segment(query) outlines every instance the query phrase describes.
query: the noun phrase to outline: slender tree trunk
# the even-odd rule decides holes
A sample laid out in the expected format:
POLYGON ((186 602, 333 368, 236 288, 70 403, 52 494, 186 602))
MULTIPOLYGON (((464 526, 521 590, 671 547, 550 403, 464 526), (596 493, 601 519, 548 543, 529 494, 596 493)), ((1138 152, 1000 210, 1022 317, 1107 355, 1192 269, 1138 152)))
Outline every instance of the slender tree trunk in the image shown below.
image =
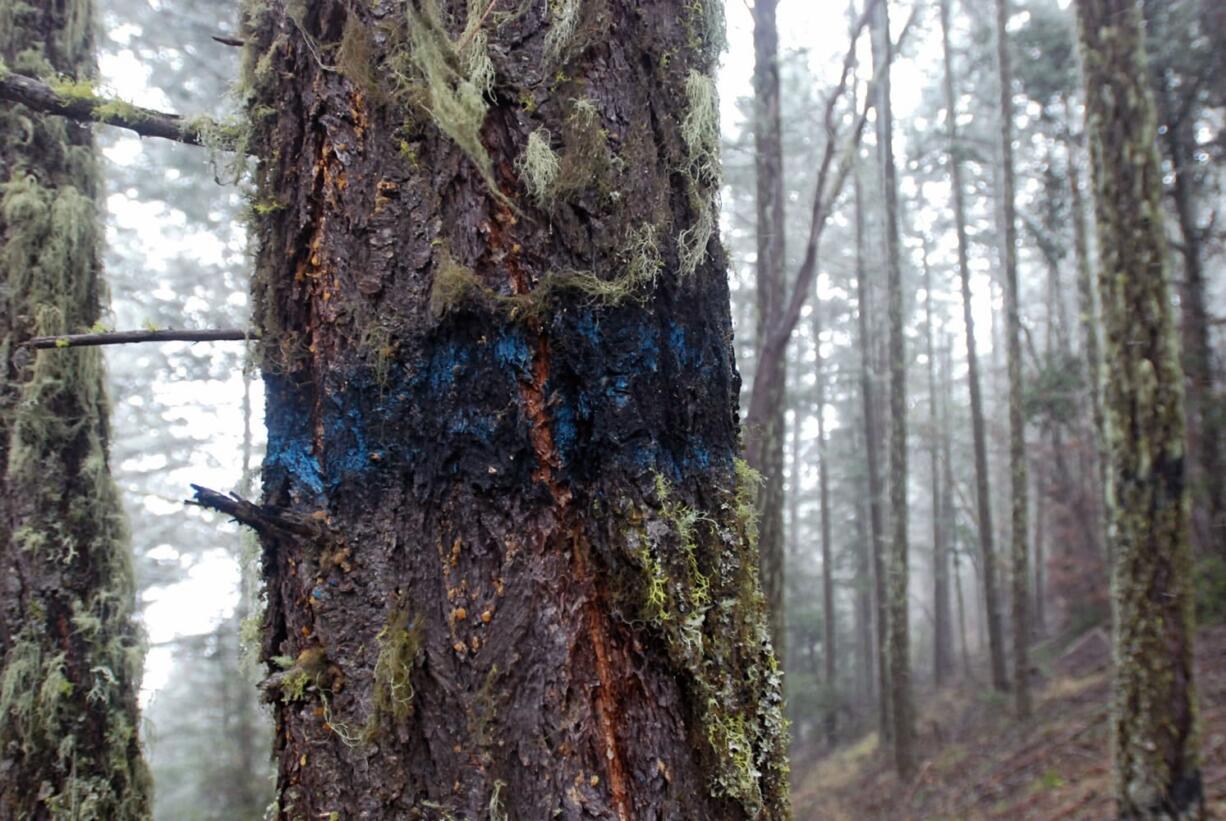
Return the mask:
MULTIPOLYGON (((941 442, 942 446, 942 511, 947 555, 954 561, 953 574, 956 591, 963 674, 969 678, 970 674, 969 653, 962 588, 961 570, 959 564, 959 538, 955 497, 956 490, 954 477, 952 443, 953 437, 953 377, 952 354, 953 340, 951 335, 945 333, 942 371, 943 389, 941 442)), ((949 667, 953 667, 951 635, 949 667)), ((948 611, 948 584, 947 580, 946 607, 948 611)))
POLYGON ((892 735, 889 706, 889 668, 886 658, 888 616, 886 612, 887 595, 884 562, 884 528, 882 506, 883 489, 880 474, 879 437, 874 386, 874 360, 870 327, 867 274, 864 259, 864 219, 860 173, 858 165, 853 171, 858 339, 862 406, 868 481, 868 500, 875 611, 878 708, 878 728, 883 739, 890 739, 892 735))
POLYGON ((873 17, 873 52, 874 72, 881 77, 876 101, 878 151, 885 203, 885 235, 889 337, 890 405, 890 495, 892 542, 888 572, 888 634, 892 722, 894 727, 894 764, 901 777, 909 778, 914 768, 913 735, 913 709, 911 700, 908 601, 908 542, 906 369, 896 173, 893 152, 893 128, 890 98, 891 45, 888 18, 888 4, 882 3, 875 9, 873 17))
POLYGON ((977 515, 990 662, 993 688, 1003 691, 1008 687, 999 594, 997 585, 989 471, 978 359, 976 348, 969 269, 965 198, 956 120, 956 102, 950 37, 950 0, 941 0, 941 13, 946 109, 946 125, 958 251, 958 264, 961 287, 968 362, 968 384, 970 397, 975 464, 977 515))
POLYGON ((923 237, 923 262, 925 297, 925 328, 929 399, 930 461, 930 479, 932 488, 934 653, 933 658, 934 682, 938 687, 943 684, 952 667, 952 662, 947 543, 946 524, 946 496, 950 491, 942 487, 941 460, 942 441, 948 430, 943 428, 938 412, 938 400, 932 302, 933 292, 927 240, 923 237))
MULTIPOLYGON (((784 294, 785 231, 779 74, 776 14, 777 0, 762 0, 753 5, 755 65, 754 69, 755 113, 754 124, 757 224, 756 292, 758 299, 757 348, 760 352, 769 329, 774 327, 783 308, 784 294)), ((786 357, 758 357, 758 366, 772 368, 772 372, 758 375, 753 389, 765 391, 766 406, 770 409, 760 423, 762 428, 748 432, 746 456, 751 466, 763 475, 758 504, 761 521, 760 551, 762 558, 762 579, 771 621, 771 632, 777 659, 784 660, 786 635, 785 584, 785 537, 783 525, 784 490, 783 483, 784 440, 786 433, 786 357)))
MULTIPOLYGON (((97 158, 89 127, 8 104, 0 109, 0 320, 6 367, 0 409, 0 505, 0 571, 4 594, 0 599, 0 819, 92 818, 143 819, 149 815, 150 787, 138 740, 137 691, 141 675, 141 643, 133 615, 135 596, 130 546, 118 490, 108 470, 109 412, 102 357, 98 349, 29 351, 16 347, 26 338, 83 331, 99 320, 106 291, 101 278, 97 158)), ((0 64, 27 74, 87 82, 95 75, 93 3, 88 0, 59 0, 35 4, 9 4, 0 33, 0 64)))
MULTIPOLYGON (((1111 553, 1107 515, 1108 456, 1105 449, 1104 418, 1102 403, 1102 354, 1100 345, 1098 303, 1090 259, 1086 211, 1082 189, 1080 167, 1076 157, 1074 144, 1070 143, 1067 169, 1070 194, 1070 206, 1074 239, 1080 331, 1084 352, 1085 372, 1091 415, 1094 461, 1097 482, 1094 491, 1097 515, 1098 535, 1097 543, 1102 547, 1110 567, 1111 553)), ((1066 119, 1071 124, 1074 120, 1072 107, 1067 96, 1064 101, 1066 119)))
MULTIPOLYGON (((829 470, 825 423, 826 391, 826 380, 824 362, 821 351, 822 315, 822 302, 815 294, 813 306, 813 331, 815 343, 816 409, 818 428, 819 474, 823 604, 823 623, 824 682, 832 695, 836 690, 836 666, 835 625, 836 613, 834 599, 832 542, 829 490, 829 470)), ((828 743, 833 744, 836 740, 836 728, 837 710, 832 698, 824 722, 828 743)))
POLYGON ((263 654, 271 672, 263 687, 275 701, 279 817, 460 818, 786 818, 789 814, 779 675, 758 576, 753 474, 736 458, 739 435, 725 259, 716 234, 718 108, 712 71, 721 40, 717 4, 668 0, 535 4, 509 15, 482 2, 320 3, 255 4, 247 21, 247 74, 260 203, 277 203, 259 215, 255 292, 269 427, 261 505, 231 506, 261 533, 267 602, 263 654))
POLYGON ((1036 504, 1033 541, 1034 545, 1033 631, 1035 636, 1043 636, 1047 631, 1046 621, 1045 592, 1046 585, 1044 548, 1049 526, 1049 519, 1047 515, 1043 471, 1039 469, 1034 477, 1036 504))
POLYGON ((867 478, 861 488, 863 496, 856 508, 856 543, 859 547, 856 554, 856 633, 858 640, 860 662, 857 668, 857 685, 858 701, 863 705, 865 714, 872 712, 877 705, 876 696, 877 683, 874 664, 873 604, 872 549, 868 524, 869 514, 867 478))
POLYGON ((1162 209, 1162 170, 1157 150, 1155 115, 1146 77, 1141 17, 1132 0, 1078 0, 1077 7, 1087 105, 1087 119, 1100 255, 1099 281, 1106 338, 1106 426, 1111 464, 1111 532, 1114 543, 1115 673, 1112 733, 1117 811, 1122 818, 1204 818, 1205 812, 1200 772, 1193 667, 1193 604, 1184 454, 1183 376, 1169 298, 1168 256, 1162 209))
POLYGON ((1015 687, 1015 707, 1019 720, 1029 719, 1031 708, 1028 653, 1030 640, 1029 608, 1030 602, 1028 556, 1028 483, 1025 447, 1025 421, 1022 404, 1023 398, 1020 305, 1017 266, 1017 241, 1013 144, 1013 104, 1012 75, 1007 35, 1008 0, 996 0, 997 48, 1000 82, 1000 115, 1003 191, 1004 244, 1002 256, 1005 279, 1006 336, 1009 402, 1011 498, 1012 614, 1015 687))

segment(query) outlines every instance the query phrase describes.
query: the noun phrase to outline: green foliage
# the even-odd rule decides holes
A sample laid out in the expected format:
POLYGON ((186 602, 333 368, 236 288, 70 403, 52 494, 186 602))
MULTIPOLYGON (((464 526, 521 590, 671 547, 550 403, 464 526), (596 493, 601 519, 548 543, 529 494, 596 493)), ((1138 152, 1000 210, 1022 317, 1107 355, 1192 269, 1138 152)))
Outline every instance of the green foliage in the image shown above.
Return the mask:
POLYGON ((1027 420, 1066 425, 1076 421, 1078 414, 1078 400, 1084 388, 1083 367, 1079 359, 1071 354, 1063 356, 1058 353, 1051 353, 1044 357, 1037 372, 1029 375, 1023 389, 1023 412, 1027 420))

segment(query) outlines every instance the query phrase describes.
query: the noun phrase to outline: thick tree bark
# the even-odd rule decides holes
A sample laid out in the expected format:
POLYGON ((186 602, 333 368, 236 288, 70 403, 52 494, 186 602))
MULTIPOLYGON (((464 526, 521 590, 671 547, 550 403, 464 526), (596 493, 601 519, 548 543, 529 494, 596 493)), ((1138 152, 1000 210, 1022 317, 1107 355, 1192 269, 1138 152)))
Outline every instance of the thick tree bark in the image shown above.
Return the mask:
MULTIPOLYGON (((17 350, 25 338, 86 330, 98 320, 106 290, 100 276, 99 177, 90 129, 74 122, 37 113, 17 104, 0 107, 0 282, 4 283, 0 323, 6 362, 0 404, 0 510, 0 572, 4 592, 0 604, 0 819, 92 818, 143 819, 149 814, 149 781, 139 748, 137 698, 141 660, 139 633, 133 620, 134 586, 126 524, 108 463, 108 411, 101 354, 98 350, 31 352, 17 350)), ((94 72, 93 5, 87 0, 59 0, 37 4, 14 4, 0 29, 0 60, 13 70, 84 81, 94 72)))
POLYGON ((1112 733, 1117 811, 1122 818, 1203 818, 1205 813, 1200 773, 1193 668, 1193 605, 1185 465, 1183 381, 1169 295, 1168 259, 1162 204, 1162 172, 1157 150, 1154 108, 1147 84, 1139 8, 1132 0, 1077 0, 1077 10, 1086 92, 1087 120, 1100 254, 1099 285, 1103 308, 1106 368, 1112 377, 1105 385, 1106 427, 1111 466, 1111 536, 1114 543, 1115 673, 1112 733))
POLYGON ((942 487, 941 460, 942 443, 948 431, 940 424, 937 385, 932 302, 933 295, 931 270, 929 265, 927 239, 923 238, 923 263, 925 298, 925 333, 929 402, 929 431, 930 479, 932 491, 932 516, 933 538, 932 558, 933 578, 933 664, 934 682, 939 688, 944 682, 953 665, 952 661, 947 542, 945 509, 947 490, 942 487))
MULTIPOLYGON (((785 296, 784 268, 786 224, 784 218, 780 90, 776 12, 777 0, 762 0, 754 3, 754 127, 757 223, 756 289, 758 309, 756 335, 758 351, 762 351, 766 337, 777 322, 785 296)), ((761 419, 748 420, 748 424, 760 426, 749 437, 758 445, 747 454, 751 465, 762 474, 764 480, 760 488, 758 508, 761 519, 760 543, 763 589, 770 613, 772 637, 777 658, 784 659, 786 634, 785 581, 783 456, 786 431, 786 357, 758 357, 758 366, 772 370, 755 378, 755 390, 763 389, 767 412, 761 419)))
POLYGON ((309 6, 259 5, 248 22, 248 76, 262 201, 280 204, 261 216, 255 290, 264 366, 269 434, 262 512, 306 525, 307 536, 264 527, 266 691, 274 696, 280 816, 587 818, 785 818, 788 814, 779 682, 758 575, 753 476, 738 459, 737 390, 723 253, 715 233, 717 106, 711 72, 720 41, 718 6, 677 0, 538 3, 514 13, 482 3, 322 1, 309 6))
POLYGON ((976 348, 969 269, 969 241, 967 236, 965 198, 956 120, 957 111, 950 40, 950 0, 941 0, 941 11, 946 109, 946 126, 958 252, 958 263, 961 288, 968 363, 968 384, 970 397, 975 464, 977 516, 990 662, 993 688, 1002 691, 1008 688, 999 594, 997 582, 989 471, 978 358, 976 348))
POLYGON ((874 104, 877 112, 877 143, 885 205, 885 238, 889 340, 890 404, 890 494, 892 541, 888 571, 888 656, 890 668, 891 717, 894 730, 893 745, 895 766, 902 778, 909 778, 914 768, 913 735, 913 708, 911 699, 908 597, 908 542, 906 369, 896 173, 893 152, 893 126, 890 95, 892 48, 889 35, 888 4, 882 3, 876 8, 873 20, 872 50, 875 73, 880 79, 874 104))
POLYGON ((997 31, 997 54, 1000 82, 1000 122, 1003 188, 1003 213, 1004 231, 1002 257, 1005 281, 1006 338, 1009 402, 1011 499, 1012 615, 1015 708, 1019 719, 1027 720, 1032 710, 1029 682, 1030 604, 1028 554, 1028 481, 1025 447, 1025 421, 1022 404, 1023 398, 1020 307, 1017 265, 1017 229, 1013 143, 1013 103, 1012 74, 1007 36, 1008 0, 995 0, 997 31))

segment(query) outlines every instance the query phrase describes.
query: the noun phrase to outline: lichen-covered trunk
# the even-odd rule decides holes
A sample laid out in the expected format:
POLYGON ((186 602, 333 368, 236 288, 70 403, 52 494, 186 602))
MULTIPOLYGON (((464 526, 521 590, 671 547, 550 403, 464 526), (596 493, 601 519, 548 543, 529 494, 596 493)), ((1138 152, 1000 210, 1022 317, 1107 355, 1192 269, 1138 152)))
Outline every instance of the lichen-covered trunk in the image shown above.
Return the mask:
POLYGON ((758 504, 761 520, 760 545, 763 587, 770 610, 771 630, 777 656, 782 660, 785 650, 786 626, 785 591, 783 447, 786 430, 786 350, 768 350, 766 343, 783 312, 786 291, 784 277, 786 225, 784 215, 780 88, 776 12, 777 0, 761 0, 754 4, 754 129, 756 197, 756 291, 758 311, 756 333, 758 357, 752 391, 761 393, 761 401, 753 401, 750 406, 766 408, 762 418, 747 418, 746 456, 751 466, 763 475, 758 504))
POLYGON ((274 700, 280 817, 433 818, 782 818, 788 816, 779 670, 771 650, 754 537, 756 479, 738 458, 737 373, 733 362, 725 260, 714 229, 718 171, 714 62, 723 18, 713 2, 602 0, 515 4, 326 0, 311 4, 255 3, 248 13, 247 91, 259 156, 256 305, 262 336, 269 437, 257 523, 264 548, 266 690, 274 700))
POLYGON ((1015 709, 1019 720, 1029 719, 1031 702, 1029 682, 1030 604, 1028 556, 1028 490, 1023 399, 1020 305, 1017 265, 1017 229, 1013 143, 1013 90, 1007 30, 1008 0, 995 0, 997 56, 1000 84, 1000 123, 1003 188, 1002 192, 1004 229, 1002 256, 1005 279, 1006 343, 1009 401, 1011 504, 1011 545, 1012 617, 1015 709))
POLYGON ((975 467, 977 523, 981 557, 980 561, 987 618, 987 628, 992 684, 998 692, 1007 689, 1007 675, 997 579, 991 504, 990 482, 981 386, 974 325, 969 262, 969 242, 966 225, 965 193, 962 178, 961 153, 956 122, 956 101, 950 39, 950 0, 941 0, 941 20, 944 68, 944 92, 947 110, 946 123, 948 150, 957 240, 958 267, 961 288, 967 357, 975 467))
POLYGON ((1183 381, 1169 295, 1168 261, 1162 204, 1162 170, 1157 151, 1154 109, 1147 86, 1139 9, 1132 0, 1077 0, 1079 31, 1086 91, 1086 111, 1100 253, 1099 286, 1102 300, 1107 380, 1104 400, 1110 467, 1111 538, 1114 548, 1115 664, 1114 701, 1111 720, 1117 811, 1122 818, 1202 818, 1205 812, 1200 772, 1192 648, 1193 639, 1191 553, 1188 538, 1188 496, 1185 480, 1183 381))
POLYGON ((893 129, 889 78, 892 59, 887 4, 882 3, 874 8, 872 23, 872 48, 874 72, 880 78, 876 100, 878 153, 885 204, 885 243, 887 275, 887 300, 890 389, 889 488, 892 533, 888 570, 888 652, 890 683, 890 711, 893 728, 894 765, 902 778, 909 777, 914 767, 913 738, 913 709, 911 699, 908 597, 908 542, 906 369, 896 169, 893 154, 893 129))
MULTIPOLYGON (((85 818, 140 819, 149 815, 149 784, 138 741, 136 696, 140 678, 141 646, 133 619, 134 587, 129 547, 118 491, 108 472, 108 412, 101 355, 96 348, 31 353, 19 344, 32 336, 84 331, 98 321, 105 292, 100 276, 99 177, 90 129, 13 105, 0 109, 0 329, 5 367, 0 413, 0 506, 0 574, 4 588, 0 611, 0 819, 85 818)), ((94 71, 92 3, 85 0, 59 0, 40 4, 0 3, 0 61, 13 70, 62 82, 87 82, 94 71)))

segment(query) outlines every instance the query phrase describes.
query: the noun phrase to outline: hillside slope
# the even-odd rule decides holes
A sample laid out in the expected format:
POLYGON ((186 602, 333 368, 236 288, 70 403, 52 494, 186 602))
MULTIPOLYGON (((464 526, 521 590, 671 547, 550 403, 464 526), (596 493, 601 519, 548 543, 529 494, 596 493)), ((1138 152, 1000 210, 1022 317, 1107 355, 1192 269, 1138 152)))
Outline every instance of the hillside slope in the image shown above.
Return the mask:
MULTIPOLYGON (((1101 633, 1072 646, 1050 665, 1049 675, 1037 683, 1035 720, 1024 729, 1011 720, 1011 701, 978 689, 950 689, 931 695, 922 707, 917 748, 920 758, 916 777, 909 785, 900 784, 872 734, 834 752, 806 770, 795 773, 793 799, 797 819, 1044 819, 1100 819, 1112 816, 1107 717, 1110 681, 1106 640, 1101 633)), ((1202 721, 1202 766, 1210 818, 1226 818, 1226 625, 1201 630, 1197 646, 1197 669, 1202 721)))

